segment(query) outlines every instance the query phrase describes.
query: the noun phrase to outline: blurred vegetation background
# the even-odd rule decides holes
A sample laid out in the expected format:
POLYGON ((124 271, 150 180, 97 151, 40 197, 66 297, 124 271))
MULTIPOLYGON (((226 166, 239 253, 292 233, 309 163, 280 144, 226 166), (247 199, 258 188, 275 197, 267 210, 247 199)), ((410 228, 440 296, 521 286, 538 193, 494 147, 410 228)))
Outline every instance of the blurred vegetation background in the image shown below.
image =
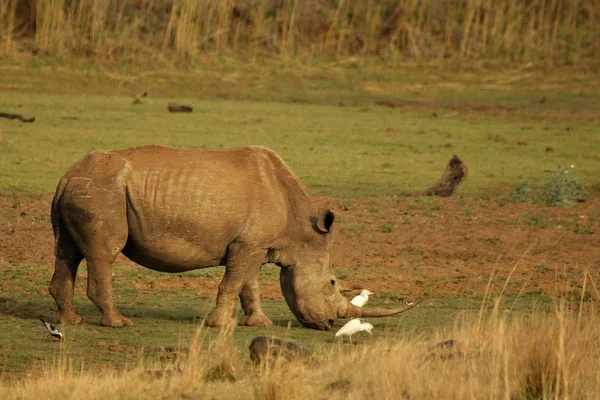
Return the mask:
POLYGON ((254 0, 3 0, 0 4, 0 58, 9 59, 32 53, 50 56, 58 59, 81 58, 102 64, 122 64, 140 66, 181 66, 212 62, 224 58, 246 62, 273 59, 287 63, 311 64, 320 62, 350 64, 361 62, 382 63, 393 66, 408 62, 426 62, 482 60, 497 62, 561 65, 582 65, 597 60, 600 53, 600 0, 254 0))

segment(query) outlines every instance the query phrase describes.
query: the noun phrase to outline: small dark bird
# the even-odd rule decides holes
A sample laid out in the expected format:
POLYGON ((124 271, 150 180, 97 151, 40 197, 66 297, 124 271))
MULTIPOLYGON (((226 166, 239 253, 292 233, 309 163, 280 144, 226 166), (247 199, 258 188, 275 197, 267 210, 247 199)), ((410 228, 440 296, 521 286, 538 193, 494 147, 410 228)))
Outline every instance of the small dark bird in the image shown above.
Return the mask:
POLYGON ((50 335, 62 341, 63 337, 63 336, 61 332, 54 326, 40 317, 40 319, 44 326, 48 331, 50 335))
POLYGON ((147 91, 144 91, 144 92, 140 94, 135 96, 133 101, 132 104, 142 104, 141 98, 143 98, 147 96, 147 91))

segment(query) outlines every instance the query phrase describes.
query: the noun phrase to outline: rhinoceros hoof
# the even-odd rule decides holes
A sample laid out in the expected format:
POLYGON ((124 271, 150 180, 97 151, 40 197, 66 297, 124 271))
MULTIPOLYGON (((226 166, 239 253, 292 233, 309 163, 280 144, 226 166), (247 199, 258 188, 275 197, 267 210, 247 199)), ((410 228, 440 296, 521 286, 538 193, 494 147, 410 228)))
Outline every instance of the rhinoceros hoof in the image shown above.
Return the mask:
POLYGON ((131 320, 121 315, 120 315, 116 317, 109 317, 103 316, 100 322, 101 325, 115 328, 116 327, 122 327, 129 326, 133 325, 133 324, 131 320))
POLYGON ((273 322, 264 314, 253 314, 249 315, 245 315, 239 320, 239 325, 246 326, 272 326, 273 322))
POLYGON ((210 327, 224 327, 232 324, 235 320, 232 316, 221 313, 215 311, 208 316, 205 322, 206 325, 210 327))
POLYGON ((58 313, 54 319, 53 323, 59 324, 80 325, 84 323, 84 322, 83 318, 79 315, 74 313, 68 314, 66 314, 58 313))

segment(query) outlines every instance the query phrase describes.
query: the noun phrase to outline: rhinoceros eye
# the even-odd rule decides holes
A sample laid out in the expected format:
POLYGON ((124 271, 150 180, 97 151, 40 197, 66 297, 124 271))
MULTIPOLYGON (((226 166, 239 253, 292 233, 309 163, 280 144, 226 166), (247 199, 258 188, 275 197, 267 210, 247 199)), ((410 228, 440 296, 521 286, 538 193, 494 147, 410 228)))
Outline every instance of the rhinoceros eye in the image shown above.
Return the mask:
POLYGON ((333 279, 331 280, 330 281, 331 285, 334 286, 335 286, 336 281, 333 279))

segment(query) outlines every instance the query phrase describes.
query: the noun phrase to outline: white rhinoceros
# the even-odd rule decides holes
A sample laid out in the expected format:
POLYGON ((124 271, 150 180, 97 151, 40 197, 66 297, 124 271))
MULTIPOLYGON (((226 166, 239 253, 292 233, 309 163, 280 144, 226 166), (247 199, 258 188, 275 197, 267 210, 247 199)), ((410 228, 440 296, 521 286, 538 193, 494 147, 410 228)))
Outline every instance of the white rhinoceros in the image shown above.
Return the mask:
POLYGON ((85 257, 88 269, 87 295, 102 312, 101 324, 114 327, 130 325, 131 321, 117 310, 112 289, 112 265, 119 252, 144 267, 159 271, 175 273, 225 264, 225 273, 219 287, 215 309, 205 321, 210 326, 221 326, 229 322, 234 314, 238 295, 244 312, 240 325, 269 325, 273 322, 261 310, 258 278, 260 265, 271 262, 281 267, 280 284, 287 303, 295 316, 306 327, 329 330, 336 319, 363 316, 379 317, 399 313, 411 307, 392 310, 367 310, 356 307, 340 294, 339 285, 329 264, 334 214, 329 210, 316 210, 305 188, 282 159, 269 149, 256 146, 221 151, 176 149, 154 145, 105 152, 92 152, 74 164, 60 180, 52 203, 51 217, 55 240, 55 269, 49 289, 58 306, 58 323, 79 323, 82 319, 73 308, 74 283, 79 264, 85 257))

